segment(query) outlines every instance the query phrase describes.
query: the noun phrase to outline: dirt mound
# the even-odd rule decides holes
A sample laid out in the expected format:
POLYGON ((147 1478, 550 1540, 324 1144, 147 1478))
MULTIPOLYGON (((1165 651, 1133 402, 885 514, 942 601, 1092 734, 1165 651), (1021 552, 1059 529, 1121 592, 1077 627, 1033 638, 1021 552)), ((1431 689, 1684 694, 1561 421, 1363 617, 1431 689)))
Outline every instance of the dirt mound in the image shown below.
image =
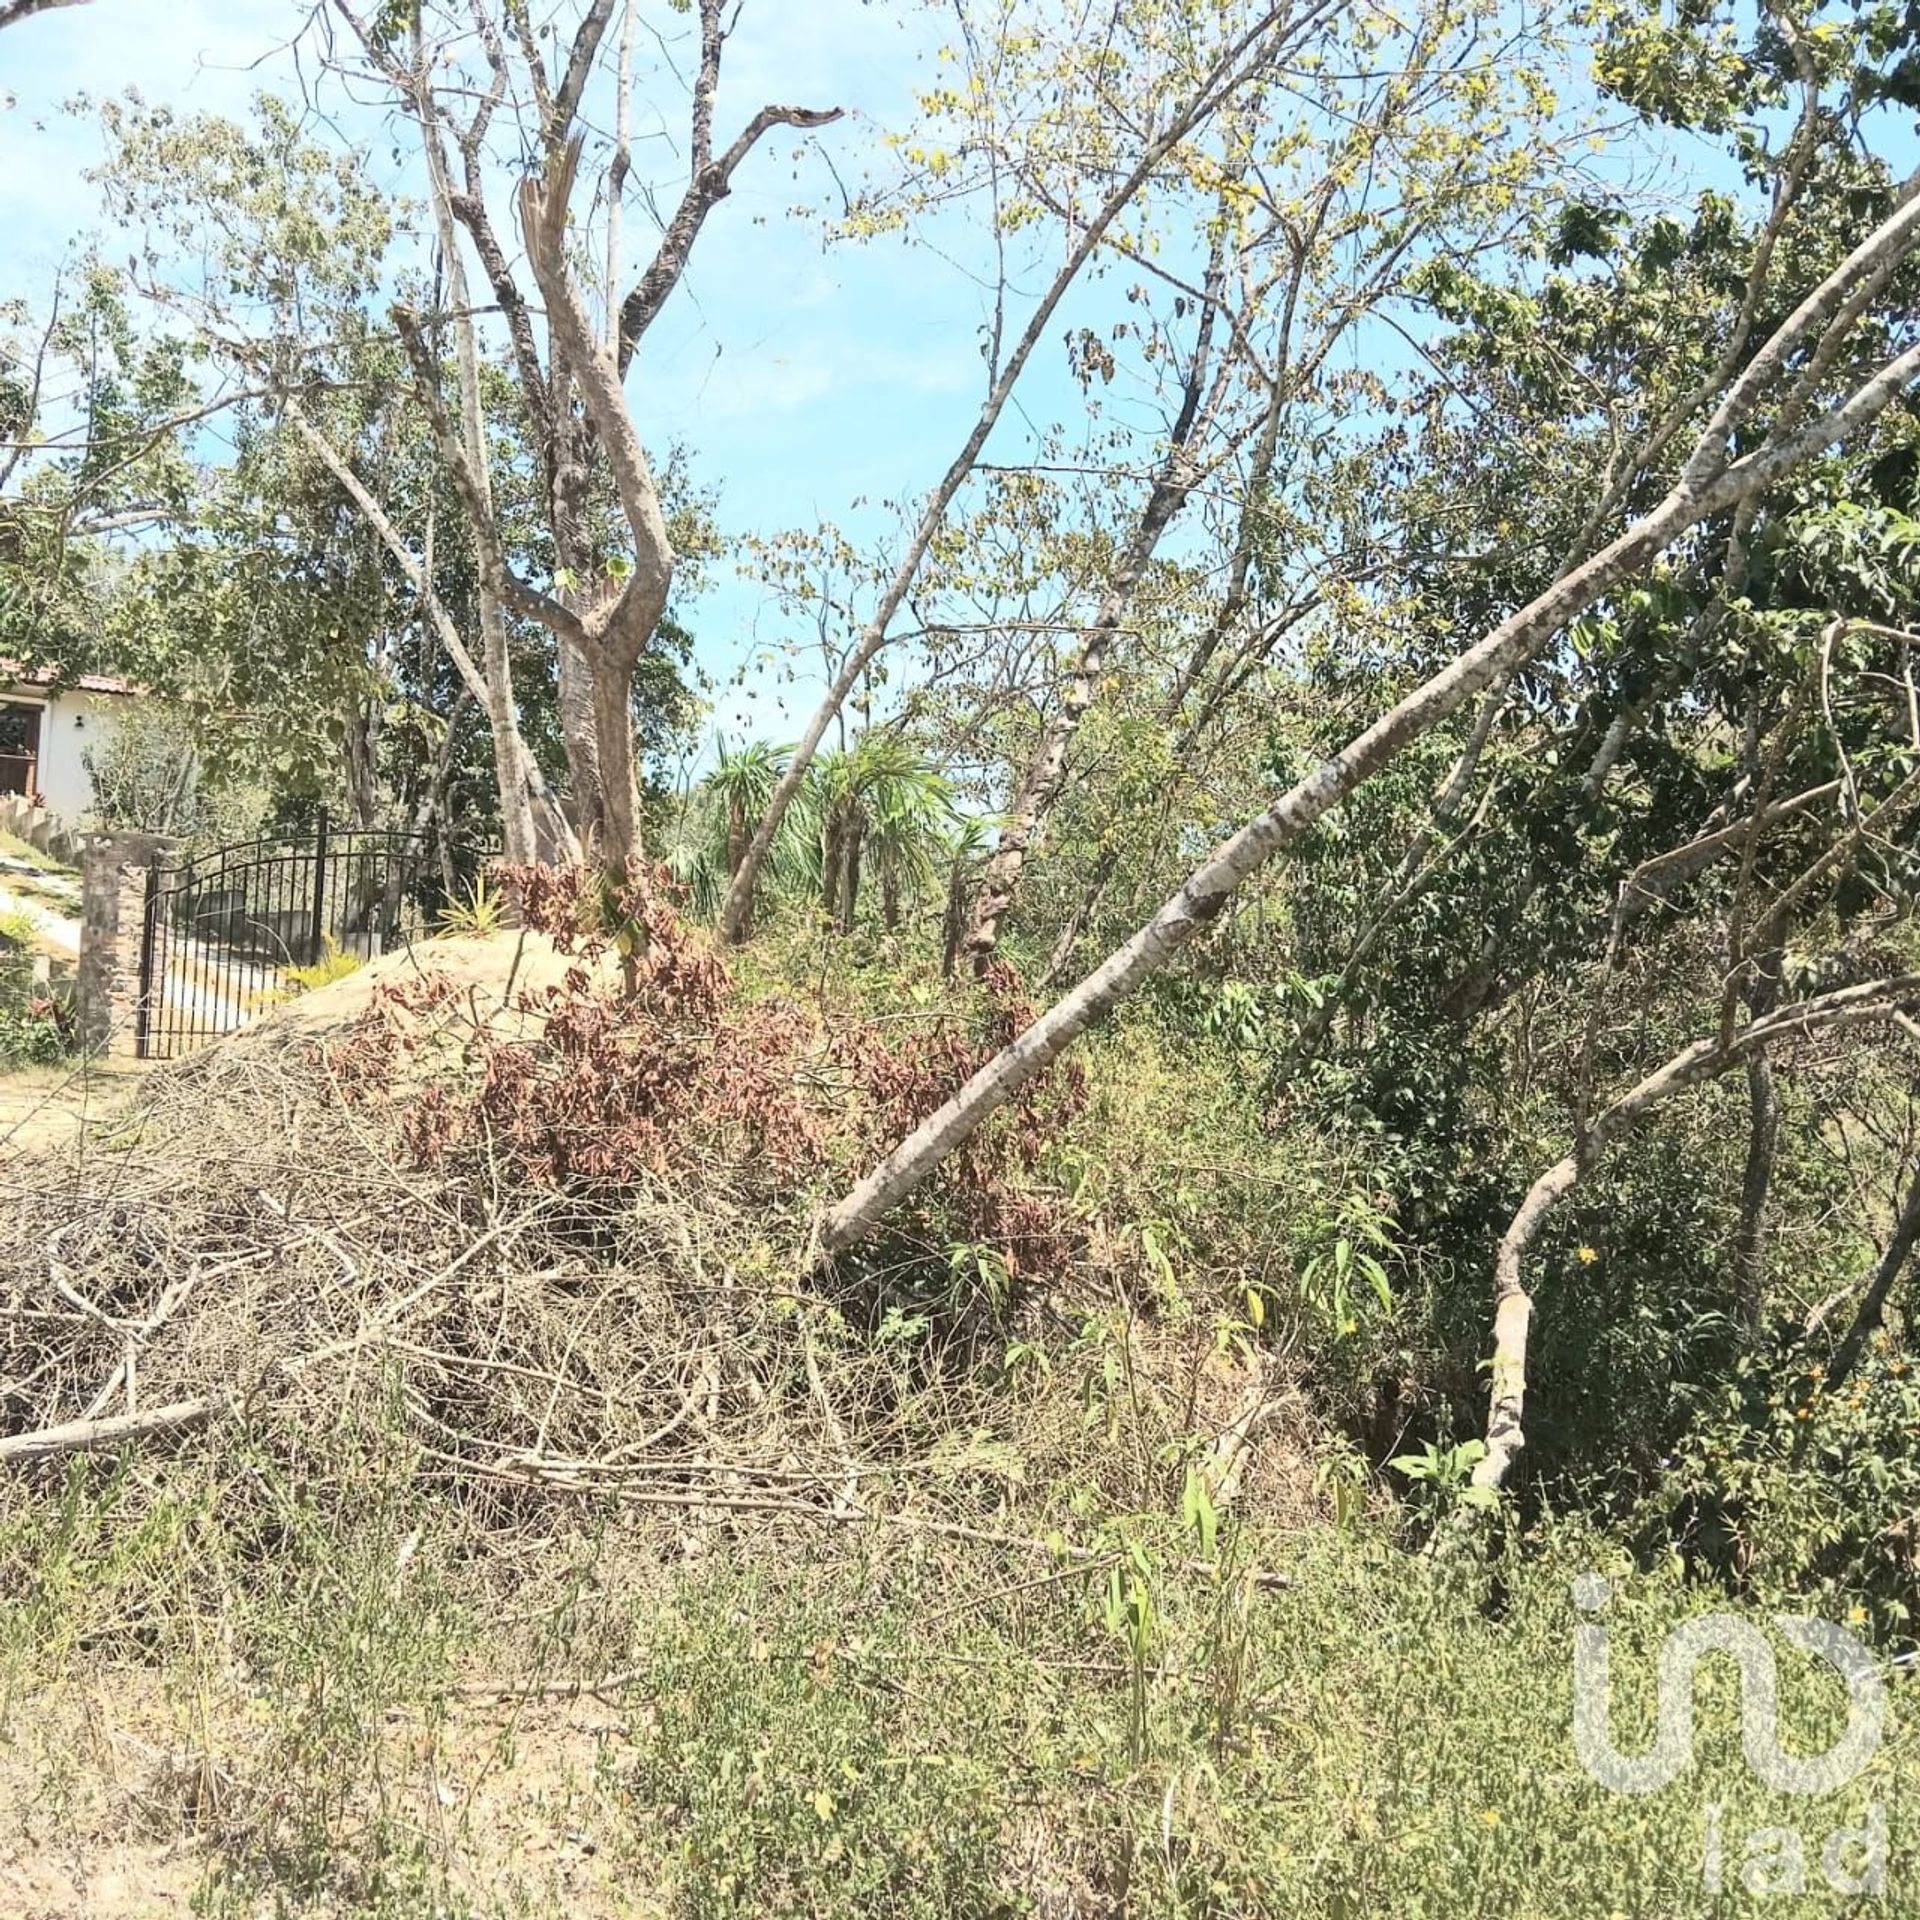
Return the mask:
POLYGON ((386 993, 411 988, 431 978, 450 981, 476 1017, 494 1025, 535 1032, 539 1023, 522 1004, 563 982, 577 969, 597 985, 610 985, 618 976, 618 964, 609 956, 588 957, 561 951, 546 934, 524 930, 480 935, 447 935, 379 957, 336 982, 292 997, 225 1041, 223 1045, 269 1048, 343 1035, 352 1030, 386 993))

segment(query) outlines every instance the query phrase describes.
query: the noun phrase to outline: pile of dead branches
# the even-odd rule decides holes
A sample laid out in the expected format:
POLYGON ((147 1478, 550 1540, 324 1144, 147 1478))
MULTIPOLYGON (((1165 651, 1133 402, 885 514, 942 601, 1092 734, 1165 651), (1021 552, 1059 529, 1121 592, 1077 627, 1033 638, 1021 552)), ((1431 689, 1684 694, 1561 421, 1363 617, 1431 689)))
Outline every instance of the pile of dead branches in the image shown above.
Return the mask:
POLYGON ((16 1465, 261 1415, 329 1423, 355 1395, 394 1395, 423 1453, 463 1482, 517 1480, 696 1499, 841 1497, 849 1421, 882 1439, 840 1353, 830 1401, 814 1354, 813 1305, 767 1284, 796 1270, 803 1223, 756 1206, 750 1222, 699 1174, 639 1179, 596 1199, 536 1187, 481 1151, 425 1172, 414 1167, 389 1124, 339 1098, 324 1060, 296 1049, 220 1048, 157 1078, 118 1139, 11 1162, 0 1183, 0 1461, 16 1465))
MULTIPOLYGON (((806 1275, 810 1195, 771 1206, 763 1189, 736 1193, 725 1165, 645 1173, 593 1193, 545 1188, 483 1143, 423 1169, 407 1148, 400 1116, 345 1099, 323 1051, 305 1046, 222 1045, 151 1078, 141 1105, 112 1132, 8 1163, 0 1182, 0 1468, 35 1475, 79 1453, 217 1448, 233 1426, 324 1434, 354 1415, 400 1421, 425 1473, 480 1513, 524 1513, 526 1497, 584 1493, 646 1508, 891 1522, 989 1536, 1024 1477, 1089 1444, 1077 1399, 1054 1382, 1056 1410, 1026 1426, 1027 1461, 992 1436, 1009 1411, 993 1369, 931 1365, 927 1350, 878 1337, 806 1275)), ((1191 1407, 1191 1383, 1168 1380, 1166 1405, 1191 1407)), ((1137 1393, 1155 1398, 1143 1355, 1137 1393)))

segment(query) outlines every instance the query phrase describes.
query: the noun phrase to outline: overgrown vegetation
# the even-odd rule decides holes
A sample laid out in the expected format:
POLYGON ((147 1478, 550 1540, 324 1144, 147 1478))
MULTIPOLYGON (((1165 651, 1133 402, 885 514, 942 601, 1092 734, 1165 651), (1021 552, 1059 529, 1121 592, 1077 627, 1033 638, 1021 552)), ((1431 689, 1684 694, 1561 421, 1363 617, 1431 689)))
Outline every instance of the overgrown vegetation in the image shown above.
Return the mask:
MULTIPOLYGON (((407 951, 321 951, 255 1028, 149 1078, 126 1110, 0 1175, 0 1732, 32 1871, 67 1833, 94 1867, 132 1843, 206 1912, 1721 1916, 1766 1893, 1784 1913, 1914 1901, 1920 1045, 1920 230, 1914 22, 1892 6, 1272 7, 1258 0, 1021 1, 832 17, 832 6, 422 4, 302 15, 288 94, 233 119, 140 96, 94 104, 105 242, 0 324, 0 644, 28 670, 121 672, 155 694, 92 758, 102 816, 206 840, 327 809, 363 834, 506 852, 463 892, 448 852, 407 951), (1685 1745, 1655 1691, 1714 1613, 1772 1652, 1790 1754, 1833 1743, 1842 1689, 1804 1650, 1853 1634, 1893 1706, 1869 1761, 1832 1793, 1772 1791, 1763 1687, 1702 1667, 1691 1771, 1646 1794, 1612 1791, 1573 1692, 1606 1638, 1619 1752, 1685 1745), (819 412, 794 271, 845 297, 819 412), (841 47, 866 98, 914 100, 891 128, 838 109, 841 47), (805 98, 741 99, 755 42, 805 98), (772 406, 738 369, 763 348, 792 375, 772 406)), ((64 1046, 59 1006, 0 977, 0 1055, 64 1046)), ((193 938, 248 921, 221 879, 193 938)))
POLYGON ((18 910, 0 913, 0 1071, 55 1064, 71 1052, 74 1042, 71 1010, 54 991, 43 965, 35 964, 40 945, 36 925, 28 914, 18 910))

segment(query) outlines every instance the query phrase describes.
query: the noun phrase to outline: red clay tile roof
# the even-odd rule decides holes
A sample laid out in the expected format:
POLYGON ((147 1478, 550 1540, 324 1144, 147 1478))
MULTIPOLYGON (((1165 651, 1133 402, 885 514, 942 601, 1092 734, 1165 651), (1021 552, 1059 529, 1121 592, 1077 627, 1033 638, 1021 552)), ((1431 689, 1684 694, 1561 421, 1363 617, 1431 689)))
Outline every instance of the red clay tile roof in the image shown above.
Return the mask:
POLYGON ((111 694, 132 695, 142 691, 136 684, 121 677, 99 674, 81 674, 64 683, 55 668, 43 667, 28 671, 18 662, 0 659, 0 684, 47 686, 59 684, 76 690, 111 694))

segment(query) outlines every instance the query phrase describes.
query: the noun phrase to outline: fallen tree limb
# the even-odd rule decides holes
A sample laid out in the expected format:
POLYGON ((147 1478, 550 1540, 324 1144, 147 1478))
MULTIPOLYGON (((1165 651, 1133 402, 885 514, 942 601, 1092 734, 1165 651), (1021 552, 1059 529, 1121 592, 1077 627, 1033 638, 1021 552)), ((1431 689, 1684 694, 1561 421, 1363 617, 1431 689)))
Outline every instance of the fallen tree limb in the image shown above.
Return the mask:
POLYGON ((126 1442, 182 1433, 207 1425, 231 1412, 233 1403, 224 1396, 198 1398, 129 1415, 81 1419, 0 1440, 0 1464, 25 1465, 74 1453, 112 1448, 126 1442))
POLYGON ((1564 574, 1394 705, 1214 850, 1154 915, 1084 980, 1014 1039, 859 1181, 824 1219, 820 1243, 830 1256, 862 1240, 986 1122, 1090 1028, 1172 962, 1178 953, 1216 922, 1245 881, 1457 709, 1536 657, 1568 624, 1693 529, 1718 514, 1754 501, 1801 466, 1866 429, 1920 377, 1920 345, 1908 347, 1850 385, 1845 397, 1806 424, 1770 435, 1738 459, 1731 452, 1734 433, 1758 404, 1762 390, 1804 343, 1817 336, 1816 360, 1836 354, 1861 315, 1851 296, 1920 246, 1920 175, 1903 187, 1899 208, 1783 320, 1717 406, 1678 477, 1654 506, 1580 566, 1564 574))

